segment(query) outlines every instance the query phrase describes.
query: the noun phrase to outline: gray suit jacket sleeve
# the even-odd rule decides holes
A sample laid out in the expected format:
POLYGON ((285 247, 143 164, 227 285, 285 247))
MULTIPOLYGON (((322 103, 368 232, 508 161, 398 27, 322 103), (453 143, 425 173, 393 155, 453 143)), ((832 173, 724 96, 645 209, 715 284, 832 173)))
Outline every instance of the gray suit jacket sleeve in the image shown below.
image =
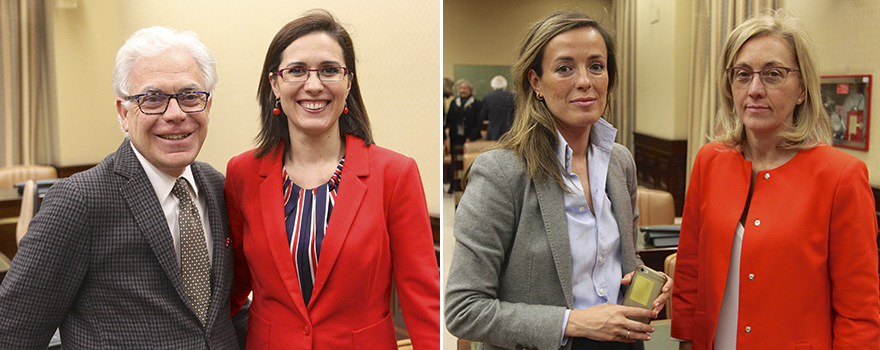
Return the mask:
MULTIPOLYGON (((446 285, 446 323, 450 332, 460 338, 487 343, 484 348, 513 348, 517 346, 541 349, 558 349, 563 325, 564 311, 574 306, 571 288, 571 258, 562 191, 552 180, 534 181, 529 179, 516 156, 510 150, 495 150, 480 155, 473 163, 467 188, 456 211, 454 234, 457 240, 446 285)), ((615 144, 609 169, 607 190, 620 231, 624 272, 632 271, 639 261, 635 253, 635 225, 638 215, 635 209, 635 165, 627 150, 615 144)))
MULTIPOLYGON (((70 181, 63 181, 54 185, 52 193, 68 193, 69 195, 56 197, 48 196, 39 217, 55 214, 57 208, 67 208, 63 231, 56 222, 53 229, 47 229, 45 234, 34 229, 30 230, 31 234, 25 236, 0 289, 0 329, 4 334, 0 339, 0 347, 11 349, 46 349, 51 338, 74 299, 87 270, 89 238, 78 233, 84 233, 87 225, 85 207, 82 197, 78 196, 70 181), (56 234, 48 233, 57 229, 56 234), (65 235, 65 233, 77 233, 72 235, 65 235)), ((31 227, 36 227, 36 223, 32 223, 31 227)))

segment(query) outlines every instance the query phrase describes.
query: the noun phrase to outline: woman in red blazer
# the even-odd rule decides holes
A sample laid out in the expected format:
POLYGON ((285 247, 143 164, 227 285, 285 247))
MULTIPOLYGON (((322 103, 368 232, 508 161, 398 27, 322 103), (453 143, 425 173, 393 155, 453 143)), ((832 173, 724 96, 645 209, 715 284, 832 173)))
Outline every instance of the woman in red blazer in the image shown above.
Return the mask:
POLYGON ((777 13, 750 19, 731 32, 723 53, 723 109, 719 115, 717 142, 703 146, 696 158, 685 203, 675 275, 676 283, 673 298, 672 336, 682 340, 681 349, 880 349, 880 283, 878 279, 877 220, 865 163, 832 147, 830 121, 822 105, 817 68, 802 27, 789 14, 777 13))
POLYGON ((235 268, 232 302, 233 314, 243 306, 252 290, 247 339, 247 349, 397 349, 397 342, 390 309, 393 278, 413 348, 439 350, 439 277, 424 192, 415 160, 373 145, 369 123, 355 76, 355 57, 350 35, 327 11, 313 11, 283 27, 270 44, 258 93, 262 109, 259 147, 231 159, 227 167, 226 193, 235 268))

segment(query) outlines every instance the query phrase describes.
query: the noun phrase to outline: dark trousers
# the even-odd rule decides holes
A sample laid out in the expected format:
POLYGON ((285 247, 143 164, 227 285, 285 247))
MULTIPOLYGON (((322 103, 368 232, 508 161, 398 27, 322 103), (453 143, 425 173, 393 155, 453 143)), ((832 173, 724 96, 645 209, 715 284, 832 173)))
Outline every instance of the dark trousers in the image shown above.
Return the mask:
POLYGON ((641 340, 634 343, 606 342, 602 342, 584 338, 572 338, 573 341, 571 350, 644 350, 644 344, 641 340))

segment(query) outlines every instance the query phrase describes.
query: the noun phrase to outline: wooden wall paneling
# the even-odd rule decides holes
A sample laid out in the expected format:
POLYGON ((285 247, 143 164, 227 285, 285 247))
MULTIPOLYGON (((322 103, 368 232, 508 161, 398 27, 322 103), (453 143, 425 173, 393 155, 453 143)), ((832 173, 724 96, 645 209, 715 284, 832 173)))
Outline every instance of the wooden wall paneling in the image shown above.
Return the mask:
POLYGON ((639 185, 649 188, 667 191, 671 193, 675 201, 676 216, 682 216, 686 184, 687 140, 666 140, 634 132, 634 141, 635 147, 634 156, 637 168, 639 185))
POLYGON ((74 174, 82 171, 87 170, 93 167, 98 164, 92 164, 88 165, 64 166, 56 166, 58 173, 58 178, 63 178, 68 177, 74 174))

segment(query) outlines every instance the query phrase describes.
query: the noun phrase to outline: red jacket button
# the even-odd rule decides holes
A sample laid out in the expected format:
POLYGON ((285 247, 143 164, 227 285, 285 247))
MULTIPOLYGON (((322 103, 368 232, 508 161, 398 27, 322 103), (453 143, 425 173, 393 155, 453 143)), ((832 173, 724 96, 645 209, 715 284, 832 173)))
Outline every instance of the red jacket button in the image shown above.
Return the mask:
POLYGON ((304 325, 306 326, 303 326, 303 332, 305 335, 309 335, 310 333, 310 327, 308 325, 304 325))

